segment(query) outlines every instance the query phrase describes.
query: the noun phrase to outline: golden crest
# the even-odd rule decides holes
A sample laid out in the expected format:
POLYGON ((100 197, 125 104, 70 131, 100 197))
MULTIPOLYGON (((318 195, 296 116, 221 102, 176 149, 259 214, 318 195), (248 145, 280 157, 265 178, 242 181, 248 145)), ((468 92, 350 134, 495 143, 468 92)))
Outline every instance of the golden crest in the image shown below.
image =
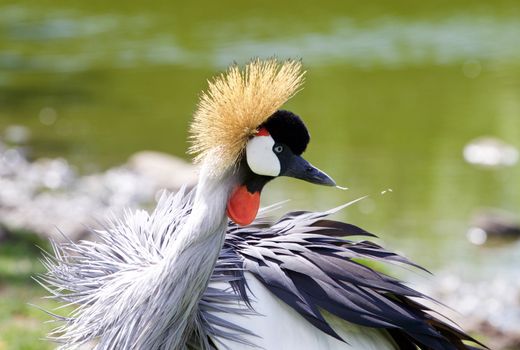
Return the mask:
POLYGON ((300 61, 292 60, 281 62, 275 59, 262 60, 256 59, 247 64, 242 71, 237 65, 230 66, 227 71, 210 81, 207 91, 202 93, 190 129, 192 144, 190 148, 190 153, 196 154, 195 162, 211 161, 212 173, 217 176, 234 166, 240 158, 249 139, 256 133, 258 126, 264 122, 289 99, 296 93, 303 83, 304 72, 300 61))

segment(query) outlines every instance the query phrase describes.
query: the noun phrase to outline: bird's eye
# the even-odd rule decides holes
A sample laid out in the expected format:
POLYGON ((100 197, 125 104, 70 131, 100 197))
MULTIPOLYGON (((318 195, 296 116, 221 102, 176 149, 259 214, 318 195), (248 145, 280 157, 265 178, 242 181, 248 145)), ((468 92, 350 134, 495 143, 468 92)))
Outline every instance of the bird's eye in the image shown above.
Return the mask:
POLYGON ((283 146, 279 145, 277 145, 274 147, 274 151, 277 153, 281 153, 283 150, 283 146))

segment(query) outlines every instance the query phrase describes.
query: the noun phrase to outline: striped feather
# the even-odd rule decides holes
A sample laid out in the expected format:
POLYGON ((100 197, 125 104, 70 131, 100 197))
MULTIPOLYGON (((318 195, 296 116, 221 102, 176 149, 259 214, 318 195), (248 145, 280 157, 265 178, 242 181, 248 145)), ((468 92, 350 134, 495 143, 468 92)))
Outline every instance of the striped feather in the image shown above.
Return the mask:
MULTIPOLYGON (((263 218, 247 227, 240 227, 230 222, 225 243, 228 255, 240 260, 244 272, 241 278, 233 282, 235 290, 239 290, 243 300, 254 298, 246 286, 251 277, 259 281, 264 288, 319 330, 331 337, 349 344, 348 333, 340 335, 333 323, 338 324, 342 320, 360 327, 378 329, 389 335, 399 349, 457 350, 474 348, 463 342, 468 342, 484 347, 474 339, 449 323, 432 315, 430 310, 415 300, 431 299, 396 279, 362 264, 362 260, 389 263, 398 263, 422 269, 411 261, 367 240, 355 241, 344 238, 353 236, 370 237, 375 236, 354 225, 325 218, 340 208, 326 212, 296 212, 288 213, 275 223, 269 226, 263 218)), ((394 348, 391 342, 387 342, 388 349, 394 348)), ((259 300, 257 305, 265 301, 259 300)))

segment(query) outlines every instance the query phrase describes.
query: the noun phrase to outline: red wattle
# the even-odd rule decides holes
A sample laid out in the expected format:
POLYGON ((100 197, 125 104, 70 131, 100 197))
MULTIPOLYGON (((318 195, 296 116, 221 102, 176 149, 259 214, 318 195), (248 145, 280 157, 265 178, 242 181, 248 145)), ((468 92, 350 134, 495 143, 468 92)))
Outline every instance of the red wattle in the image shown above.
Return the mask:
POLYGON ((235 188, 228 201, 227 206, 227 216, 236 223, 242 226, 252 223, 256 217, 260 204, 260 192, 250 193, 245 185, 242 185, 235 188))

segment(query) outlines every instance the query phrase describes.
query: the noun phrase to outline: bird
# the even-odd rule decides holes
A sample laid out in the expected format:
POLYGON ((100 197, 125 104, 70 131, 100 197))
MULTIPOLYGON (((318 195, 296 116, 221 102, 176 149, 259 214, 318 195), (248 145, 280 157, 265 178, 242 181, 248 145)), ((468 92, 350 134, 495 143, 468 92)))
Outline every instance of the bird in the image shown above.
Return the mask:
POLYGON ((282 204, 260 208, 260 194, 269 182, 284 176, 326 186, 337 186, 334 180, 302 157, 310 141, 309 131, 300 116, 281 107, 302 88, 305 76, 301 60, 252 59, 244 68, 234 64, 208 82, 207 90, 202 92, 190 128, 191 152, 200 169, 197 185, 193 189, 183 188, 176 193, 163 193, 153 211, 126 211, 122 217, 114 217, 93 232, 95 240, 51 242, 52 250, 44 253, 42 261, 47 271, 35 278, 55 300, 72 309, 66 316, 47 310, 60 324, 47 336, 64 350, 88 345, 96 349, 136 349, 155 350, 178 349, 422 349, 434 350, 486 349, 484 345, 423 304, 432 299, 373 266, 380 264, 400 264, 419 269, 423 268, 407 259, 371 241, 373 234, 355 225, 331 219, 331 215, 350 206, 356 201, 322 212, 292 211, 275 220, 269 218, 282 204))

